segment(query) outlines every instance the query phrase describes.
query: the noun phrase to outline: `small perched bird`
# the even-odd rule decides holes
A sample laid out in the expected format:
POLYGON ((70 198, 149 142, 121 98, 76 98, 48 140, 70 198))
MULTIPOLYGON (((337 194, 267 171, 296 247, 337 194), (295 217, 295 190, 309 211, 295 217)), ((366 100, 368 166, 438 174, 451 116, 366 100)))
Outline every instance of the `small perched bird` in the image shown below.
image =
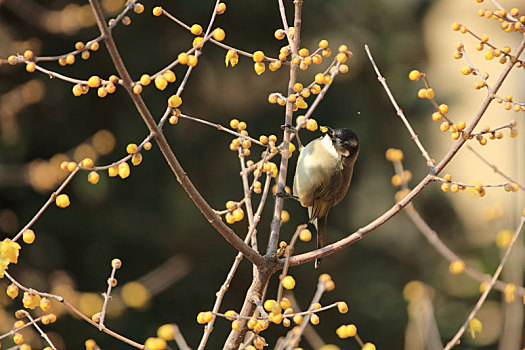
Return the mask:
MULTIPOLYGON (((293 185, 293 193, 298 199, 303 207, 308 207, 310 222, 316 226, 317 232, 317 247, 322 248, 325 244, 327 217, 329 210, 343 199, 349 188, 353 172, 354 164, 359 152, 359 143, 357 135, 351 129, 341 128, 327 128, 326 134, 322 137, 312 141, 300 149, 293 185)), ((320 259, 316 259, 315 268, 319 267, 320 259)))

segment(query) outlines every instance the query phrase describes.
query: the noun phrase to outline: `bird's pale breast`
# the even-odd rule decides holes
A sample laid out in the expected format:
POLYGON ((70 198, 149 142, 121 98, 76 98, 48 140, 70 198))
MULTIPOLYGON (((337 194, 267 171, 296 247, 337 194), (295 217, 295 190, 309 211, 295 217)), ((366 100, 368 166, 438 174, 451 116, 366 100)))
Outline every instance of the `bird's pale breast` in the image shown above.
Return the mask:
POLYGON ((312 206, 315 194, 321 184, 326 184, 330 182, 334 172, 341 171, 341 169, 334 169, 334 166, 340 166, 339 156, 332 145, 331 140, 326 136, 321 139, 315 140, 302 149, 298 159, 297 169, 294 180, 294 195, 298 196, 300 201, 303 206, 308 207, 312 206))

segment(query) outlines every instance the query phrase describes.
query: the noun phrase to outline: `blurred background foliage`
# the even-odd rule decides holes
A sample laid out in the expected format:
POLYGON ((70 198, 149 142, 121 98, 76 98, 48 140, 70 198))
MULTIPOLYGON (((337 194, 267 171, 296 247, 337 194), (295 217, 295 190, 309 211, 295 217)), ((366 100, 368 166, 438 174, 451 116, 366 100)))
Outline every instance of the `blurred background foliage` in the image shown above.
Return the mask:
MULTIPOLYGON (((197 346, 203 328, 194 321, 198 311, 210 309, 236 253, 202 216, 179 185, 155 145, 126 181, 102 174, 98 185, 87 183, 87 174, 81 173, 66 190, 73 204, 66 210, 51 206, 33 227, 37 235, 35 244, 22 247, 20 262, 8 270, 25 285, 67 296, 87 314, 98 311, 113 257, 121 257, 124 267, 117 272, 119 286, 106 322, 107 326, 141 343, 165 323, 177 322, 191 347, 197 346)), ((425 66, 427 57, 423 42, 423 20, 432 2, 427 0, 306 1, 303 7, 302 47, 313 49, 321 39, 328 39, 332 50, 345 43, 354 53, 349 73, 338 77, 314 114, 320 125, 353 128, 359 136, 362 146, 349 196, 330 213, 328 239, 334 242, 371 221, 393 205, 392 166, 383 156, 389 146, 405 150, 405 164, 413 173, 414 182, 426 174, 427 167, 377 81, 363 48, 368 43, 395 96, 431 153, 435 148, 429 126, 431 106, 415 97, 419 85, 407 81, 408 71, 425 66)), ((101 100, 94 91, 77 98, 71 94, 71 84, 36 73, 27 74, 21 65, 0 67, 0 238, 13 236, 31 218, 65 176, 58 167, 65 158, 77 161, 88 155, 97 158, 96 164, 108 164, 124 156, 127 143, 141 141, 148 131, 123 88, 101 100)), ((403 349, 408 315, 402 289, 410 280, 421 280, 430 287, 441 337, 448 340, 461 324, 479 294, 478 283, 465 276, 449 276, 446 263, 421 236, 402 213, 362 241, 325 260, 318 272, 309 264, 290 269, 297 282, 295 297, 304 309, 313 295, 318 274, 329 271, 337 288, 322 298, 322 304, 346 299, 351 311, 343 316, 332 310, 322 314, 317 330, 326 342, 346 348, 357 348, 356 343, 339 340, 334 331, 342 323, 355 323, 362 338, 373 342, 381 349, 403 349)), ((281 141, 284 108, 267 103, 268 93, 285 91, 288 79, 286 68, 256 76, 251 60, 242 57, 236 68, 225 68, 223 49, 207 44, 183 93, 183 113, 225 125, 234 117, 247 122, 250 136, 277 134, 281 141)), ((72 51, 76 41, 86 42, 99 34, 85 1, 0 0, 0 58, 31 48, 38 55, 55 55, 72 51)), ((192 35, 164 17, 153 17, 150 10, 159 4, 187 24, 208 22, 214 1, 148 1, 143 15, 133 15, 130 27, 119 26, 113 31, 119 50, 134 79, 158 71, 191 45, 192 35)), ((208 127, 181 119, 178 125, 165 125, 164 132, 185 170, 212 207, 222 210, 227 200, 239 200, 242 195, 238 158, 228 147, 232 137, 208 127)), ((216 19, 216 25, 225 29, 227 44, 248 51, 262 50, 275 58, 283 44, 273 38, 273 31, 281 26, 277 1, 227 1, 227 12, 216 19)), ((462 233, 462 225, 447 196, 436 186, 429 186, 414 203, 433 228, 461 255, 476 256, 475 264, 485 272, 492 272, 500 256, 493 245, 476 252, 462 233)), ((52 310, 62 314, 54 326, 46 328, 61 348, 78 349, 92 336, 104 350, 129 348, 65 312, 58 304, 52 310)), ((94 74, 103 77, 116 73, 103 44, 89 59, 64 68, 53 62, 44 67, 83 80, 94 74)), ((238 309, 251 279, 251 265, 243 262, 220 310, 238 309)), ((157 121, 163 112, 167 98, 175 92, 176 82, 161 93, 151 86, 141 93, 157 121)), ((283 225, 281 239, 289 240, 296 226, 307 219, 306 210, 293 201, 284 203, 292 219, 283 225)), ((0 334, 10 330, 13 311, 21 305, 19 298, 12 303, 3 292, 0 298, 0 334)), ((209 344, 210 349, 220 348, 230 328, 230 322, 218 319, 209 344)), ((270 199, 258 230, 260 246, 265 248, 273 207, 270 199)), ((500 323, 493 324, 496 335, 457 348, 495 349, 500 323)), ((108 18, 122 9, 123 0, 102 0, 108 18)), ((300 73, 299 80, 308 83, 317 72, 315 67, 300 73)), ((232 226, 242 236, 247 229, 246 220, 232 226)), ((302 131, 303 142, 319 136, 319 132, 302 131)), ((499 315, 499 294, 495 292, 490 303, 499 315)), ((299 252, 314 249, 314 241, 297 246, 299 252)), ((275 297, 276 277, 268 289, 268 297, 275 297)), ((184 76, 184 67, 176 67, 177 82, 184 76)), ((256 159, 260 152, 253 146, 251 159, 256 159)), ((292 2, 285 1, 291 19, 292 2)), ((274 326, 273 336, 285 333, 274 326)), ((451 31, 449 25, 434 30, 451 31)), ((488 333, 492 324, 483 323, 488 333)), ((442 59, 453 60, 448 53, 442 59)), ((34 333, 34 345, 40 341, 34 333)), ((288 176, 291 187, 293 171, 288 176)), ((6 279, 0 285, 5 291, 6 279)))

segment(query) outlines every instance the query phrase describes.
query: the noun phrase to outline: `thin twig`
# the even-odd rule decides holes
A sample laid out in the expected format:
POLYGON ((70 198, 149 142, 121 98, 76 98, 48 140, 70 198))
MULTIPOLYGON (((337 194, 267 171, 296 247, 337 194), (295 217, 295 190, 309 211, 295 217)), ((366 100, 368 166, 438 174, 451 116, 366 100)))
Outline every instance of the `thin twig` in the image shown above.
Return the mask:
MULTIPOLYGON (((452 145, 447 153, 435 167, 434 174, 430 174, 426 176, 402 199, 380 216, 365 226, 344 238, 336 242, 319 249, 309 252, 297 255, 290 259, 290 265, 297 265, 333 254, 342 249, 358 241, 371 232, 388 221, 397 214, 421 192, 432 180, 434 175, 439 173, 454 157, 466 141, 461 138, 452 145)), ((498 79, 483 102, 472 120, 466 128, 465 132, 470 133, 479 122, 490 104, 493 100, 495 95, 514 66, 513 62, 509 61, 503 70, 498 79)), ((525 36, 519 46, 516 52, 516 57, 519 57, 525 48, 525 36)), ((280 259, 279 264, 274 267, 277 269, 284 267, 284 260, 280 259)))
MULTIPOLYGON (((270 257, 274 255, 277 248, 281 223, 281 215, 283 207, 283 197, 276 197, 270 235, 267 249, 266 256, 270 257)), ((278 192, 284 192, 288 170, 289 150, 289 145, 291 138, 291 132, 289 128, 285 128, 283 132, 282 153, 277 184, 278 192)), ((295 30, 292 48, 292 52, 297 52, 300 44, 301 20, 302 0, 294 0, 295 9, 294 20, 294 24, 295 30)), ((297 80, 298 69, 298 65, 292 63, 290 67, 290 74, 288 88, 288 95, 294 94, 294 86, 297 80)), ((293 111, 293 103, 287 99, 285 112, 284 125, 292 125, 293 111)))
MULTIPOLYGON (((239 160, 240 162, 241 170, 240 174, 242 182, 244 195, 243 199, 247 214, 249 227, 253 227, 254 219, 254 215, 251 198, 252 190, 249 184, 248 174, 245 170, 246 168, 245 157, 243 153, 243 148, 239 146, 238 153, 239 160)), ((256 235, 251 235, 250 239, 252 243, 251 245, 253 249, 257 251, 257 244, 256 235)), ((252 267, 253 271, 253 276, 255 276, 257 267, 255 265, 252 267)))
POLYGON ((99 321, 100 328, 104 328, 104 322, 106 313, 107 305, 111 297, 111 292, 113 287, 113 283, 115 279, 115 275, 116 271, 119 266, 116 264, 112 264, 112 269, 110 277, 107 282, 108 285, 106 293, 104 293, 104 301, 101 313, 100 322, 99 321))
POLYGON ((262 265, 264 260, 262 256, 256 252, 241 239, 221 220, 195 187, 178 161, 169 144, 163 134, 156 124, 149 110, 140 95, 134 94, 131 87, 133 83, 115 44, 112 36, 105 22, 101 7, 98 0, 89 0, 96 18, 98 27, 102 34, 107 36, 105 43, 117 71, 123 80, 123 85, 128 93, 143 120, 154 137, 165 159, 179 182, 206 218, 213 226, 227 241, 244 254, 251 261, 257 265, 262 265))
MULTIPOLYGON (((444 243, 437 234, 420 215, 413 204, 414 203, 409 203, 406 208, 405 213, 427 240, 436 250, 440 254, 451 263, 455 261, 464 261, 444 243)), ((491 278, 487 275, 482 273, 466 263, 465 264, 465 272, 473 278, 481 282, 488 282, 491 278)), ((402 180, 401 190, 408 190, 408 184, 406 179, 403 175, 404 169, 401 161, 394 161, 393 164, 397 175, 401 176, 402 180)), ((503 292, 508 283, 501 281, 496 281, 495 288, 503 292)), ((517 293, 521 296, 525 296, 525 288, 518 286, 517 289, 517 293)))
MULTIPOLYGON (((224 49, 229 50, 233 50, 237 53, 244 56, 249 58, 253 58, 253 53, 248 52, 231 46, 224 43, 225 42, 220 42, 212 38, 210 38, 210 42, 224 49)), ((263 61, 273 62, 277 61, 281 60, 271 57, 265 55, 263 59, 263 61)), ((281 61, 283 65, 288 65, 291 64, 287 61, 283 62, 281 61)))
POLYGON ((307 227, 307 224, 302 224, 297 227, 295 232, 291 239, 290 244, 286 246, 285 253, 285 264, 279 278, 280 281, 278 287, 276 300, 279 302, 281 301, 283 292, 283 281, 287 274, 288 270, 290 257, 292 256, 297 239, 301 231, 307 227))
POLYGON ((11 241, 17 241, 23 234, 27 229, 31 228, 34 223, 38 220, 43 213, 63 190, 69 183, 77 173, 79 170, 78 166, 64 181, 55 192, 52 193, 50 197, 46 202, 39 210, 35 215, 18 233, 11 241))
POLYGON ((360 347, 363 347, 364 345, 363 341, 361 339, 357 333, 354 337, 356 341, 360 347))
MULTIPOLYGON (((128 154, 122 158, 110 164, 99 166, 95 166, 91 168, 85 167, 81 163, 77 166, 82 170, 93 171, 100 171, 107 170, 110 168, 117 166, 122 163, 126 162, 132 158, 134 154, 128 154)), ((137 153, 139 153, 143 149, 145 144, 149 142, 154 136, 154 134, 150 133, 137 147, 137 153)))
POLYGON ((57 300, 73 313, 81 318, 85 321, 98 329, 103 332, 117 339, 134 347, 140 349, 153 350, 141 344, 136 342, 104 326, 101 330, 99 324, 95 322, 72 305, 64 298, 58 295, 48 293, 40 292, 31 288, 27 288, 21 284, 16 280, 6 271, 5 274, 6 277, 19 288, 31 294, 35 294, 44 297, 46 297, 57 300))
MULTIPOLYGON (((287 39, 289 45, 291 49, 293 55, 291 56, 296 56, 297 54, 298 49, 298 45, 295 44, 294 39, 296 38, 292 38, 289 32, 289 28, 287 19, 286 14, 285 6, 284 5, 283 0, 278 0, 280 14, 283 25, 283 28, 285 32, 287 39)), ((293 29, 297 30, 297 27, 293 29)))
MULTIPOLYGON (((288 314, 282 314, 283 318, 292 318, 295 316, 301 316, 310 315, 322 312, 334 308, 338 306, 338 301, 333 303, 314 310, 310 310, 301 312, 297 312, 288 314)), ((256 319, 261 320, 268 320, 269 315, 264 308, 262 303, 257 298, 256 303, 258 308, 262 316, 255 317, 256 319)), ((235 316, 228 315, 221 313, 214 313, 215 316, 226 318, 230 318, 234 317, 238 319, 250 320, 254 316, 239 316, 241 315, 235 316)), ((318 302, 318 301, 312 303, 312 304, 318 302)))
POLYGON ((247 135, 246 136, 241 134, 226 127, 220 124, 210 122, 206 120, 195 117, 190 116, 185 114, 182 114, 178 117, 201 123, 215 128, 220 131, 223 131, 232 135, 249 140, 253 143, 254 143, 266 148, 270 148, 271 147, 262 143, 258 140, 251 137, 247 135))
POLYGON ((365 49, 370 60, 377 75, 379 81, 383 86, 386 92, 398 115, 401 119, 405 125, 415 143, 420 150, 423 156, 427 161, 427 165, 432 168, 435 166, 435 162, 431 158, 426 150, 423 146, 418 137, 415 133, 400 107, 398 105, 387 84, 386 85, 386 80, 381 74, 373 58, 369 49, 368 45, 365 45, 365 49))
POLYGON ((500 274, 513 246, 516 241, 519 234, 525 222, 525 216, 522 216, 520 223, 517 228, 510 243, 507 248, 503 257, 499 265, 489 283, 487 287, 481 296, 473 309, 463 324, 452 339, 448 342, 444 349, 445 350, 449 350, 456 345, 458 341, 468 326, 469 322, 474 318, 481 307, 484 303, 489 293, 492 289, 500 274))
POLYGON ((16 333, 22 330, 23 329, 33 326, 33 324, 34 324, 41 321, 42 317, 39 317, 35 319, 31 319, 30 322, 26 323, 22 326, 17 328, 14 328, 10 331, 6 333, 0 335, 0 341, 3 339, 13 336, 16 333))
POLYGON ((515 183, 517 184, 519 188, 523 191, 525 191, 525 186, 519 183, 515 180, 501 171, 499 169, 495 164, 490 162, 472 147, 469 145, 465 146, 471 151, 481 160, 495 172, 510 182, 515 183))
POLYGON ((171 324, 171 326, 173 330, 174 335, 174 339, 177 345, 180 350, 191 350, 183 336, 177 324, 171 324))
MULTIPOLYGON (((451 262, 463 260, 455 253, 440 239, 438 235, 420 215, 413 205, 412 203, 406 207, 405 212, 415 225, 428 241, 447 261, 451 262)), ((480 282, 487 282, 490 280, 489 276, 479 271, 466 263, 465 264, 465 273, 480 282)), ((495 281, 495 288, 503 292, 508 283, 501 281, 495 281)), ((525 296, 525 287, 517 286, 516 292, 521 296, 525 296)))
POLYGON ((57 349, 49 337, 41 328, 38 324, 31 316, 28 311, 23 310, 25 315, 30 321, 37 330, 41 336, 50 346, 53 350, 57 350, 57 349))
MULTIPOLYGON (((243 257, 243 255, 240 251, 235 258, 234 262, 224 282, 216 294, 217 297, 212 310, 213 315, 212 321, 208 323, 205 327, 204 333, 199 344, 198 350, 203 350, 205 347, 213 329, 214 323, 216 319, 216 315, 220 307, 225 294, 228 290, 231 282, 243 257)), ((251 225, 245 238, 245 242, 248 243, 255 231, 257 224, 259 221, 269 190, 271 180, 271 176, 267 175, 263 193, 257 210, 254 216, 254 220, 253 225, 251 225)))
POLYGON ((306 327, 309 322, 312 312, 311 307, 313 304, 318 303, 321 297, 326 290, 326 284, 322 281, 318 281, 317 289, 312 300, 303 320, 303 321, 299 326, 299 331, 295 332, 292 336, 287 345, 286 350, 292 350, 304 331, 306 327))
MULTIPOLYGON (((475 184, 471 184, 457 181, 450 180, 447 180, 443 178, 437 176, 433 176, 433 181, 445 183, 450 184, 455 184, 462 187, 467 187, 474 188, 479 185, 475 184)), ((481 186, 484 188, 495 188, 504 187, 510 184, 508 183, 504 183, 502 184, 482 184, 481 186)))

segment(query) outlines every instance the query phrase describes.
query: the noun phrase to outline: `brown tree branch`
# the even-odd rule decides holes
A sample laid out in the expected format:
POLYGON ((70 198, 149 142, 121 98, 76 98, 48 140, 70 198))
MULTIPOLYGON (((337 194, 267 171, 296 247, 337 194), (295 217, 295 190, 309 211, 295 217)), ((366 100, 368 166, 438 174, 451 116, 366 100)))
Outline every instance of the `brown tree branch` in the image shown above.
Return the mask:
MULTIPOLYGON (((247 316, 252 315, 256 307, 254 302, 255 298, 261 300, 269 280, 274 271, 270 266, 274 265, 273 261, 278 242, 281 223, 281 215, 283 207, 283 197, 276 197, 270 235, 265 259, 266 263, 264 268, 259 265, 254 274, 254 278, 250 287, 247 292, 240 314, 240 316, 247 316)), ((289 128, 285 128, 283 139, 281 159, 278 178, 278 190, 284 193, 288 166, 289 144, 291 137, 291 132, 289 128)), ((230 350, 238 349, 247 331, 246 323, 246 319, 240 319, 240 329, 231 331, 224 348, 230 350)), ((302 0, 294 0, 295 10, 295 15, 294 19, 295 31, 292 49, 293 53, 298 51, 300 39, 302 0)), ((296 82, 298 65, 291 63, 290 70, 290 75, 288 87, 288 95, 294 93, 293 87, 296 82)), ((293 109, 293 104, 287 99, 285 118, 285 125, 292 125, 293 109)))
POLYGON ((140 349, 153 350, 145 346, 111 330, 104 326, 100 327, 100 325, 87 316, 81 312, 71 304, 64 298, 58 295, 51 294, 37 291, 31 288, 28 288, 24 286, 17 281, 6 271, 5 274, 6 277, 19 288, 29 293, 35 294, 52 299, 56 300, 64 305, 65 307, 88 323, 95 327, 101 331, 117 339, 134 347, 140 349))
POLYGON ((37 221, 44 212, 53 202, 56 198, 63 190, 69 183, 77 173, 79 170, 78 166, 63 182, 56 191, 52 193, 50 197, 46 202, 39 210, 35 215, 17 234, 12 240, 17 241, 23 234, 27 229, 31 228, 33 224, 37 221))
POLYGON ((525 186, 524 186, 509 176, 504 173, 500 170, 498 168, 495 164, 490 162, 485 158, 482 155, 469 145, 467 145, 467 148, 471 151, 481 160, 488 166, 493 169, 493 171, 501 176, 510 182, 515 183, 517 184, 519 188, 523 191, 525 191, 525 186))
POLYGON ((89 0, 96 18, 98 27, 102 34, 106 36, 105 43, 116 69, 123 80, 123 85, 138 111, 148 128, 150 132, 154 134, 154 138, 165 159, 179 182, 199 209, 214 228, 231 244, 238 250, 242 252, 248 259, 258 266, 263 264, 264 260, 262 256, 255 251, 241 239, 221 220, 195 187, 178 161, 162 132, 158 127, 140 95, 134 94, 132 90, 132 80, 119 53, 110 31, 107 26, 98 0, 89 0))
MULTIPOLYGON (((426 222, 419 214, 411 202, 407 207, 405 212, 415 225, 435 249, 446 259, 450 262, 457 261, 462 259, 443 243, 437 234, 426 222)), ((488 275, 484 274, 467 264, 465 264, 465 272, 475 279, 481 282, 486 282, 490 281, 490 277, 488 275)), ((503 292, 508 283, 501 281, 496 281, 494 287, 494 288, 503 292)), ((525 288, 517 285, 516 291, 518 295, 525 296, 525 288)))
POLYGON ((455 346, 462 335, 466 329, 469 323, 475 316, 485 301, 489 293, 494 286, 512 249, 525 222, 525 216, 522 216, 520 223, 517 228, 512 239, 506 250, 504 255, 500 263, 490 281, 489 284, 481 296, 473 309, 463 324, 452 339, 448 342, 444 349, 445 350, 449 350, 455 346))
MULTIPOLYGON (((434 175, 439 173, 452 159, 466 141, 462 137, 453 144, 447 153, 435 167, 433 173, 424 177, 415 188, 402 199, 383 214, 364 227, 361 228, 344 238, 336 242, 319 249, 292 257, 289 264, 292 266, 301 264, 330 255, 356 242, 385 223, 397 214, 415 198, 433 179, 434 175)), ((471 121, 464 131, 467 135, 471 133, 474 128, 479 122, 505 79, 508 75, 516 62, 509 61, 506 65, 492 89, 490 89, 487 96, 471 121)), ((525 48, 525 36, 516 51, 515 57, 519 57, 525 48)), ((280 259, 279 264, 274 268, 281 269, 284 265, 284 259, 280 259)))
POLYGON ((239 325, 240 326, 239 330, 232 330, 222 350, 237 350, 248 330, 247 325, 248 315, 252 315, 256 306, 254 299, 261 300, 262 298, 262 292, 268 283, 270 278, 272 275, 272 270, 266 269, 258 268, 251 285, 246 293, 246 297, 240 312, 239 325))
MULTIPOLYGON (((271 231, 266 254, 267 257, 273 257, 277 248, 281 223, 281 215, 283 207, 283 197, 277 197, 275 201, 274 213, 271 227, 271 231)), ((285 188, 288 169, 289 147, 292 132, 289 128, 285 128, 283 134, 282 151, 277 184, 278 192, 285 193, 285 188)), ((297 52, 300 44, 301 18, 302 0, 294 0, 295 9, 294 22, 295 31, 292 48, 292 52, 297 52)), ((290 75, 288 87, 288 96, 294 93, 294 86, 297 80, 298 65, 291 63, 290 70, 290 75)), ((285 121, 284 125, 291 126, 293 117, 293 103, 289 100, 286 101, 285 121)))
POLYGON ((404 123, 412 138, 421 152, 423 156, 427 161, 427 165, 430 167, 434 167, 434 162, 431 158, 426 150, 420 141, 418 135, 414 131, 405 116, 402 110, 398 105, 386 82, 386 78, 383 77, 378 68, 373 58, 369 49, 368 45, 365 45, 365 49, 370 60, 376 73, 378 80, 383 86, 391 102, 396 110, 397 114, 404 123))

